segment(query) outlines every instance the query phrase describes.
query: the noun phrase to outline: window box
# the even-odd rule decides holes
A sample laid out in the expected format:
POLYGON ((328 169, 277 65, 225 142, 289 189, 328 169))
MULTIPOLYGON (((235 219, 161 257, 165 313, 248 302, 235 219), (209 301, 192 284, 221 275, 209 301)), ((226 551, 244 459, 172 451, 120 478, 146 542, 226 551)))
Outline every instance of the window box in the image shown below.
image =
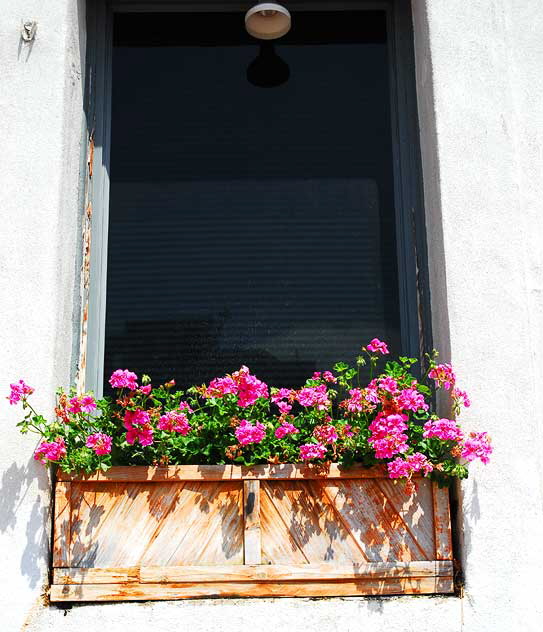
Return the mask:
POLYGON ((55 499, 52 601, 145 600, 243 596, 336 596, 453 593, 453 569, 448 492, 425 478, 416 478, 417 491, 406 495, 403 484, 388 479, 384 468, 372 468, 286 464, 254 467, 226 466, 115 467, 89 476, 71 476, 59 471, 55 499))

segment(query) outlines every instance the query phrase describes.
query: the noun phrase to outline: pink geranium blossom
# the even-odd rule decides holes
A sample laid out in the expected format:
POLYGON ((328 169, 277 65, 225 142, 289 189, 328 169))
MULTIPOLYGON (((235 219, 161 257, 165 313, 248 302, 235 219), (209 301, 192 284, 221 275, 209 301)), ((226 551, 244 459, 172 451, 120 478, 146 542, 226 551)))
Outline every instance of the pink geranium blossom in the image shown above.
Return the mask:
POLYGON ((337 382, 337 378, 329 371, 324 371, 322 375, 322 379, 327 382, 331 383, 335 383, 337 382))
POLYGON ((302 406, 309 407, 316 407, 316 409, 322 411, 328 409, 331 404, 328 394, 327 388, 325 384, 321 384, 313 387, 303 387, 297 394, 297 400, 302 406))
POLYGON ((296 434, 300 431, 294 425, 288 422, 284 421, 275 431, 275 438, 281 439, 288 435, 292 434, 296 434))
POLYGON ((323 458, 326 454, 327 450, 326 446, 319 443, 312 443, 300 446, 300 458, 303 460, 307 460, 323 458))
POLYGON ((137 380, 138 378, 136 374, 128 370, 117 369, 111 376, 109 380, 110 385, 114 388, 119 389, 126 388, 130 390, 136 390, 138 387, 137 380))
POLYGON ((59 438, 52 442, 43 441, 39 444, 34 453, 34 459, 39 461, 43 464, 47 464, 48 461, 58 461, 66 455, 66 446, 63 438, 59 438))
POLYGON ((8 397, 10 405, 14 405, 21 401, 24 397, 33 393, 34 389, 25 383, 21 378, 18 383, 10 384, 10 393, 8 397))
POLYGON ((376 458, 381 459, 391 458, 393 455, 407 451, 409 447, 407 443, 408 438, 404 431, 407 430, 406 422, 408 418, 405 414, 393 414, 386 416, 379 414, 369 426, 371 435, 368 441, 370 445, 374 448, 376 458))
POLYGON ((476 433, 472 432, 464 442, 460 456, 468 461, 472 461, 476 458, 480 459, 482 463, 486 464, 490 461, 489 457, 493 451, 490 436, 485 432, 476 433))
POLYGON ((436 386, 446 388, 444 389, 449 390, 454 387, 456 381, 456 377, 451 365, 449 364, 440 364, 429 371, 428 376, 435 380, 436 386))
POLYGON ((149 395, 152 389, 151 383, 146 385, 142 386, 139 389, 140 392, 145 395, 149 395))
POLYGON ((126 411, 123 422, 127 431, 126 436, 127 443, 131 444, 131 445, 137 441, 143 446, 147 446, 152 444, 154 431, 151 425, 149 413, 143 410, 138 410, 134 411, 126 411))
POLYGON ((389 353, 389 351, 386 343, 381 341, 375 338, 370 341, 366 347, 368 351, 376 353, 380 353, 384 355, 389 353))
POLYGON ((437 438, 443 440, 459 441, 464 437, 461 429, 455 421, 443 418, 444 419, 432 420, 426 422, 424 426, 423 437, 426 438, 437 438))
POLYGON ((415 412, 419 410, 427 411, 429 407, 425 400, 424 396, 420 392, 413 388, 408 388, 401 391, 400 392, 397 398, 397 405, 402 410, 410 410, 415 412))
POLYGON ((186 414, 172 411, 165 414, 160 417, 157 425, 158 429, 169 432, 176 432, 186 436, 191 428, 186 414))
POLYGON ((192 413, 194 412, 187 401, 181 401, 179 404, 179 410, 184 411, 186 411, 186 413, 192 413))
POLYGON ((387 464, 388 474, 391 479, 406 477, 410 477, 414 473, 422 470, 426 474, 430 473, 433 469, 433 465, 428 460, 426 456, 421 453, 417 452, 416 453, 406 456, 405 459, 398 457, 387 464))
POLYGON ((397 381, 390 377, 386 376, 381 378, 377 381, 377 388, 381 390, 385 391, 392 395, 398 394, 399 390, 397 381))
POLYGON ((459 404, 463 404, 464 407, 470 407, 471 403, 467 392, 454 387, 451 393, 452 397, 457 400, 459 404))
POLYGON ((242 419, 236 429, 234 434, 241 445, 247 445, 253 443, 260 443, 265 438, 266 434, 265 426, 261 422, 256 422, 254 426, 248 420, 242 419))
POLYGON ((271 401, 279 407, 281 414, 286 414, 291 411, 292 407, 286 400, 291 397, 292 397, 293 393, 290 389, 282 388, 275 393, 271 395, 271 401))
POLYGON ((90 448, 98 455, 105 455, 111 453, 112 443, 112 437, 104 433, 97 432, 91 435, 87 438, 85 446, 90 448))
POLYGON ((237 371, 230 376, 226 376, 221 378, 215 378, 203 392, 204 397, 214 397, 221 398, 228 394, 236 394, 238 397, 238 406, 245 408, 251 406, 260 398, 264 398, 268 397, 268 388, 266 384, 251 374, 247 366, 243 366, 237 371))
POLYGON ((316 428, 313 431, 313 435, 320 443, 324 444, 328 444, 335 443, 338 439, 338 435, 337 431, 335 427, 329 424, 325 424, 314 427, 316 428))

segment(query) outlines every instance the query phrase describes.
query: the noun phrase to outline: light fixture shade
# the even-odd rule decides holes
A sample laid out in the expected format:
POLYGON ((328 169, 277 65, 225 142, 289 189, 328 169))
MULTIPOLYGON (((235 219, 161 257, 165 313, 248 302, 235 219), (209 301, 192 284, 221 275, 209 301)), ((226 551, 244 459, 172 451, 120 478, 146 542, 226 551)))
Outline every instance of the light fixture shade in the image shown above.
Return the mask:
POLYGON ((245 15, 245 24, 247 32, 255 38, 265 40, 271 40, 279 38, 285 35, 290 30, 291 24, 291 17, 289 11, 284 7, 275 3, 261 3, 252 7, 245 15))

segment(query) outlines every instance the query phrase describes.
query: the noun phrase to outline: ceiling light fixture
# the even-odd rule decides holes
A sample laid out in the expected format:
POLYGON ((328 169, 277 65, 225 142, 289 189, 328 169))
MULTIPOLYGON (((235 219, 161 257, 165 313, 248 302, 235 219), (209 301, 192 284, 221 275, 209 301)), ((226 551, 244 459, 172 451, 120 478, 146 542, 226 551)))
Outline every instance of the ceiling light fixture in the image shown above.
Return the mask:
POLYGON ((259 3, 248 10, 245 16, 245 26, 248 33, 252 36, 258 39, 267 40, 277 39, 285 35, 291 29, 291 16, 288 10, 280 4, 272 3, 259 3))

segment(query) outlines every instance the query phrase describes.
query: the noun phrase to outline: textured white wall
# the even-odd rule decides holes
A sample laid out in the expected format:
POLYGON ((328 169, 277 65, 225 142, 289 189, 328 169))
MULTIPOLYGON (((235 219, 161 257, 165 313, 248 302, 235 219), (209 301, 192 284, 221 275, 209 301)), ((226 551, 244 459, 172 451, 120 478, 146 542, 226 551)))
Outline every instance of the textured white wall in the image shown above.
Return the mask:
MULTIPOLYGON (((50 411, 57 384, 68 385, 71 380, 74 336, 73 315, 77 314, 78 278, 78 188, 82 118, 81 52, 84 48, 84 32, 79 29, 80 13, 77 0, 2 0, 0 10, 0 211, 2 221, 0 235, 0 392, 4 394, 9 383, 20 376, 37 387, 36 405, 50 411), (35 44, 20 44, 21 21, 35 18, 39 23, 35 44)), ((0 400, 2 439, 0 454, 0 601, 0 631, 18 630, 40 595, 48 559, 49 485, 45 471, 31 459, 36 440, 29 436, 21 437, 14 426, 18 416, 1 395, 0 400)))
MULTIPOLYGON (((492 432, 496 453, 490 466, 475 466, 461 493, 464 567, 467 581, 465 598, 414 598, 303 600, 212 600, 134 604, 80 605, 68 611, 38 605, 48 557, 48 479, 31 459, 34 440, 20 437, 13 427, 17 414, 0 402, 3 430, 0 454, 0 560, 0 630, 18 631, 25 621, 31 631, 88 632, 100 626, 108 632, 130 629, 239 630, 249 625, 256 630, 381 630, 465 632, 539 631, 542 617, 540 570, 543 565, 542 449, 543 307, 542 289, 543 197, 543 5, 533 0, 413 0, 434 324, 436 343, 454 363, 474 402, 464 422, 492 432)), ((0 236, 0 327, 2 391, 8 382, 21 376, 40 389, 35 398, 40 408, 50 409, 54 387, 71 381, 77 330, 79 210, 78 193, 82 122, 81 52, 84 48, 83 0, 3 0, 0 24, 0 106, 1 136, 0 205, 3 221, 0 236), (32 48, 18 46, 21 19, 38 19, 38 37, 32 48)))

